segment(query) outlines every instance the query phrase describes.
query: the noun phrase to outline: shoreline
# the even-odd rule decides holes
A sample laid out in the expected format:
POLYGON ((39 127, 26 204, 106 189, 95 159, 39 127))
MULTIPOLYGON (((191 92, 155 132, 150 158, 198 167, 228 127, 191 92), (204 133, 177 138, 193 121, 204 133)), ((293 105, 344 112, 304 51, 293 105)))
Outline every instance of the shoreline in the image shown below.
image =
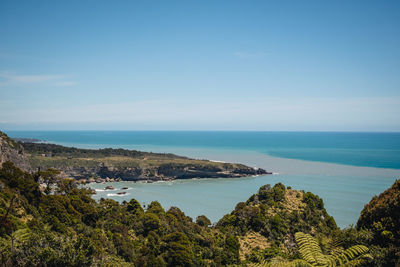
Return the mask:
MULTIPOLYGON (((154 184, 167 183, 171 183, 179 181, 190 181, 203 180, 226 179, 236 179, 251 178, 255 178, 261 176, 274 175, 278 175, 278 173, 265 173, 267 174, 252 175, 237 177, 226 177, 228 178, 222 177, 195 178, 191 178, 179 179, 181 178, 174 179, 154 180, 150 179, 132 180, 124 180, 119 178, 117 179, 99 179, 102 181, 93 181, 89 182, 80 180, 77 180, 73 178, 67 178, 76 180, 77 184, 84 188, 88 190, 93 190, 101 192, 106 191, 113 191, 119 189, 107 189, 108 185, 103 189, 94 189, 89 185, 97 185, 101 184, 106 185, 112 183, 122 183, 145 184, 154 184)), ((126 189, 120 189, 123 190, 128 190, 126 189)), ((128 188, 131 189, 133 188, 128 188)))

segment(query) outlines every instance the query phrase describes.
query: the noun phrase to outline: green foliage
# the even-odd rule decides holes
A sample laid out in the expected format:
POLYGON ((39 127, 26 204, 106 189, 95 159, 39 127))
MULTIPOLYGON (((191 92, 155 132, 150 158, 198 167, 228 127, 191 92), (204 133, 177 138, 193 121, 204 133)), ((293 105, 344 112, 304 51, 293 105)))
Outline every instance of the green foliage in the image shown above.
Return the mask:
MULTIPOLYGON (((322 234, 328 235, 333 231, 337 230, 336 224, 333 218, 327 214, 321 199, 310 193, 305 193, 302 202, 305 204, 297 207, 288 204, 288 200, 286 196, 287 190, 283 184, 277 183, 272 187, 269 185, 262 186, 257 193, 249 198, 246 203, 238 203, 232 213, 223 217, 217 224, 218 228, 227 233, 232 231, 238 235, 244 235, 250 231, 257 232, 269 239, 272 243, 281 244, 286 240, 294 240, 294 234, 299 231, 310 232, 315 229, 322 234)), ((289 246, 288 249, 293 250, 289 246)), ((295 197, 296 193, 292 196, 295 197)))
POLYGON ((151 213, 155 214, 159 216, 165 214, 165 212, 161 205, 158 201, 152 201, 148 207, 147 208, 146 213, 151 213))
POLYGON ((271 261, 264 261, 260 263, 252 264, 251 264, 248 266, 255 267, 300 267, 308 267, 312 266, 305 261, 300 259, 298 259, 290 261, 277 257, 277 258, 271 261))
POLYGON ((295 235, 296 241, 299 247, 299 252, 301 259, 287 260, 279 256, 269 261, 265 260, 257 264, 250 264, 253 266, 292 267, 296 267, 303 266, 308 267, 327 266, 359 266, 364 264, 368 261, 372 259, 372 255, 368 254, 369 250, 366 246, 360 245, 352 246, 346 249, 336 246, 333 247, 329 254, 324 254, 319 243, 315 238, 308 234, 305 234, 301 232, 297 232, 295 235))
POLYGON ((165 258, 166 260, 167 266, 191 266, 193 263, 193 257, 194 257, 191 246, 190 242, 187 236, 180 232, 177 232, 166 235, 163 242, 166 242, 166 250, 165 254, 166 254, 165 258))
POLYGON ((400 180, 396 180, 393 185, 378 196, 375 196, 363 209, 357 224, 357 228, 358 232, 370 233, 370 239, 366 239, 358 238, 364 242, 368 242, 373 245, 370 252, 374 255, 374 260, 371 266, 396 266, 400 265, 400 184, 400 180))
POLYGON ((144 216, 143 225, 145 234, 149 233, 150 231, 154 231, 159 229, 161 225, 160 219, 155 214, 151 213, 146 213, 144 216))
POLYGON ((39 188, 39 184, 35 182, 32 176, 28 173, 24 172, 18 168, 11 162, 4 162, 0 171, 0 180, 3 184, 7 186, 15 192, 17 192, 24 196, 29 202, 33 204, 37 204, 39 199, 41 195, 39 188))
MULTIPOLYGON (((226 236, 214 229, 207 227, 211 222, 204 216, 200 216, 196 224, 180 210, 174 206, 165 212, 159 202, 152 202, 145 212, 137 201, 133 199, 122 204, 110 199, 102 199, 98 202, 93 200, 89 191, 77 188, 76 183, 70 179, 60 179, 56 181, 56 189, 50 194, 40 193, 39 186, 30 175, 7 163, 0 170, 3 186, 0 190, 0 265, 33 266, 87 266, 92 265, 111 266, 115 265, 124 266, 203 266, 210 262, 229 263, 238 263, 238 240, 234 235, 226 236), (38 205, 32 207, 27 198, 38 205)), ((50 170, 47 177, 57 173, 50 170)))
POLYGON ((196 218, 196 223, 201 226, 206 227, 210 225, 211 225, 211 221, 204 215, 201 215, 196 218))
POLYGON ((320 209, 324 207, 323 200, 319 198, 319 197, 315 195, 310 192, 308 192, 303 195, 303 199, 302 201, 307 204, 307 207, 312 210, 318 208, 316 209, 320 209))
POLYGON ((4 163, 0 171, 0 266, 213 266, 221 266, 252 263, 274 266, 320 266, 328 264, 354 266, 360 263, 382 266, 395 262, 387 260, 396 258, 396 245, 398 232, 392 228, 387 219, 368 213, 377 210, 371 207, 364 215, 373 219, 371 224, 364 224, 360 229, 350 228, 342 231, 338 230, 334 221, 326 212, 321 199, 310 193, 301 194, 278 184, 272 187, 267 185, 263 187, 245 203, 238 203, 232 213, 225 215, 214 227, 206 216, 198 216, 195 223, 176 206, 165 211, 158 201, 154 201, 144 210, 138 201, 133 199, 122 204, 110 199, 93 200, 89 191, 78 188, 74 180, 56 178, 57 170, 47 170, 34 175, 22 171, 10 163, 4 163), (241 238, 250 232, 255 232, 270 244, 262 249, 253 248, 245 261, 240 260, 241 238), (41 178, 55 184, 55 189, 49 194, 42 193, 35 178, 41 178), (327 241, 333 234, 341 240, 334 245, 327 241), (309 235, 295 232, 317 233, 320 243, 309 235), (363 261, 369 258, 368 252, 374 256, 372 263, 363 261), (389 243, 391 247, 385 247, 377 241, 389 243), (291 197, 295 197, 297 202, 289 202, 291 197), (295 238, 299 246, 298 250, 294 242, 295 238), (351 246, 356 243, 361 245, 351 246))
POLYGON ((239 259, 239 255, 238 251, 240 247, 240 246, 239 242, 236 236, 230 234, 228 235, 227 236, 225 242, 226 246, 225 244, 226 249, 224 251, 224 257, 222 263, 223 264, 225 265, 228 264, 238 263, 239 259))
POLYGON ((375 239, 377 243, 390 242, 391 239, 398 245, 400 246, 400 231, 399 233, 400 225, 400 180, 397 180, 389 189, 382 193, 379 197, 375 197, 365 206, 357 223, 357 228, 359 229, 363 228, 370 229, 376 234, 375 239))
MULTIPOLYGON (((142 152, 134 150, 116 149, 107 148, 95 150, 93 149, 82 149, 78 148, 61 146, 61 145, 42 143, 22 143, 23 146, 26 152, 36 154, 51 154, 52 156, 56 156, 81 157, 101 157, 115 155, 119 156, 140 157, 144 157, 155 153, 142 152)), ((172 154, 159 154, 167 157, 168 156, 172 157, 172 154)))
POLYGON ((142 207, 138 201, 134 199, 132 199, 128 202, 127 207, 127 211, 138 216, 139 216, 143 215, 144 211, 142 207))
POLYGON ((258 195, 258 199, 261 201, 270 205, 279 205, 279 201, 280 202, 285 200, 285 195, 286 189, 284 185, 280 183, 276 183, 272 188, 268 185, 262 186, 259 190, 258 195))
POLYGON ((50 194, 51 192, 51 185, 52 185, 59 181, 58 180, 57 176, 60 174, 60 171, 56 169, 50 168, 44 171, 41 171, 38 173, 40 181, 46 184, 46 187, 44 192, 47 194, 50 194))

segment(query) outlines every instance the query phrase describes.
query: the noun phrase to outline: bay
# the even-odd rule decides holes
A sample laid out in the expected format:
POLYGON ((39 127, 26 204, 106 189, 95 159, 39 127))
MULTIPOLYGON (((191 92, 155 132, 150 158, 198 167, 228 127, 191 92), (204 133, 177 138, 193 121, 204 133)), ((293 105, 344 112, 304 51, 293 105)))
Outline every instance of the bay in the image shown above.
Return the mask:
POLYGON ((105 186, 101 184, 92 184, 98 191, 94 198, 108 197, 120 201, 136 198, 142 205, 147 205, 154 200, 158 201, 167 209, 172 206, 177 206, 193 218, 203 214, 215 222, 233 209, 238 202, 245 201, 263 185, 281 182, 296 189, 310 191, 323 198, 328 213, 334 217, 338 225, 343 228, 351 224, 355 224, 364 205, 374 196, 388 188, 400 175, 400 133, 358 133, 284 132, 188 132, 141 131, 137 132, 113 131, 8 131, 10 137, 26 137, 40 139, 59 144, 84 148, 102 148, 107 147, 133 149, 146 151, 174 153, 194 158, 243 163, 250 166, 263 168, 269 171, 273 171, 274 175, 229 179, 176 180, 171 182, 143 183, 123 182, 112 184, 116 188, 129 187, 126 195, 117 195, 118 190, 111 192, 102 190, 105 186))

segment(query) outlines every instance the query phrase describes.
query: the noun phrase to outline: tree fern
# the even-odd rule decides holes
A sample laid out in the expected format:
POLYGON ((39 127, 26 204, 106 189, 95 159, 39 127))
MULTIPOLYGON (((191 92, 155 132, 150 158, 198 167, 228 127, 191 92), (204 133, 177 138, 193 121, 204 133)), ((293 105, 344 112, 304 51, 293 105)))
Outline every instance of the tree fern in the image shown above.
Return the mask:
POLYGON ((370 250, 366 246, 360 245, 356 245, 349 248, 345 250, 342 248, 336 248, 332 250, 330 254, 327 255, 322 253, 322 251, 316 239, 310 235, 299 232, 295 234, 295 239, 299 246, 299 251, 302 258, 306 261, 312 266, 356 266, 361 264, 366 259, 372 256, 366 253, 370 250))
POLYGON ((345 250, 341 247, 332 246, 330 254, 323 254, 322 250, 315 238, 308 234, 299 232, 295 234, 295 239, 299 246, 299 252, 302 258, 292 261, 288 261, 281 259, 276 259, 269 262, 266 261, 256 264, 249 265, 256 267, 268 266, 271 267, 306 267, 304 266, 313 267, 325 267, 333 266, 352 267, 361 265, 368 259, 372 259, 371 255, 367 253, 369 250, 366 246, 358 245, 353 246, 345 250))

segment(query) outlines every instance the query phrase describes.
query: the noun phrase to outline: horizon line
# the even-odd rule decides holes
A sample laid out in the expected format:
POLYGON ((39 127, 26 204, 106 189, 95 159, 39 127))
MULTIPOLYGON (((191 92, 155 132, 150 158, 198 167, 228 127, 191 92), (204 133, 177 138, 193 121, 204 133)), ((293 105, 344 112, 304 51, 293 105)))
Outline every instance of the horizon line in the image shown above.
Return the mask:
POLYGON ((154 129, 150 130, 142 129, 129 130, 125 129, 114 129, 116 130, 110 129, 105 130, 95 129, 78 129, 64 130, 54 129, 32 130, 27 129, 21 130, 0 130, 0 131, 5 132, 43 132, 41 131, 50 132, 109 132, 255 132, 288 133, 292 132, 313 133, 400 133, 400 131, 365 131, 343 130, 204 130, 200 129, 190 130, 184 129, 174 130, 154 129))

